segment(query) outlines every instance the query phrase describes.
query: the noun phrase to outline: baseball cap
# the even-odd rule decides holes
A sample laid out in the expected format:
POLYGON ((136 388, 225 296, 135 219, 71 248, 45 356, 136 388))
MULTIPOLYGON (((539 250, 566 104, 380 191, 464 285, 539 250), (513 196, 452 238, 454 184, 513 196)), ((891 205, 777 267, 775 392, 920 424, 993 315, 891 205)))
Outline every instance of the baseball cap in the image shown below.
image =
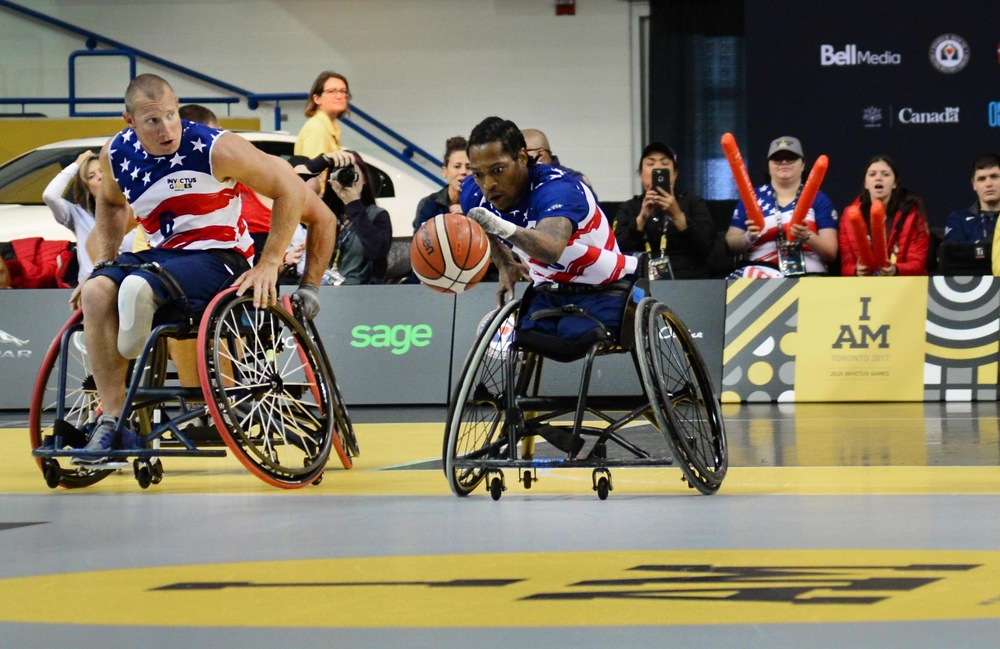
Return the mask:
POLYGON ((640 157, 640 161, 653 153, 661 153, 669 157, 675 165, 678 163, 678 158, 676 152, 668 145, 660 141, 654 141, 645 146, 640 157))
POLYGON ((771 142, 767 158, 769 159, 777 153, 785 151, 793 153, 803 159, 804 156, 801 144, 797 138, 789 136, 781 136, 771 142))

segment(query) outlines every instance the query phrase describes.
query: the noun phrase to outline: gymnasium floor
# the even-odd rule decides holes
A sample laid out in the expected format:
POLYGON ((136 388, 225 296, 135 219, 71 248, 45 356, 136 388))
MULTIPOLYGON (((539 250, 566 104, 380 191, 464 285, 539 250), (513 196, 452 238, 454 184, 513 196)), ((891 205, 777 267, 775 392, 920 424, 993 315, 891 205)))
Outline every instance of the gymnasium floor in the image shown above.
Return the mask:
POLYGON ((677 469, 615 469, 613 493, 602 503, 591 490, 589 472, 543 471, 529 492, 508 477, 509 490, 495 503, 482 490, 463 500, 452 495, 439 468, 442 409, 351 409, 363 452, 352 471, 330 470, 321 485, 287 493, 266 486, 231 459, 170 459, 163 482, 142 492, 130 474, 113 475, 89 489, 50 491, 29 454, 25 411, 0 414, 0 647, 459 647, 484 646, 734 648, 997 647, 1000 632, 1000 460, 996 404, 934 404, 725 406, 732 467, 719 494, 705 498, 686 488, 677 469))

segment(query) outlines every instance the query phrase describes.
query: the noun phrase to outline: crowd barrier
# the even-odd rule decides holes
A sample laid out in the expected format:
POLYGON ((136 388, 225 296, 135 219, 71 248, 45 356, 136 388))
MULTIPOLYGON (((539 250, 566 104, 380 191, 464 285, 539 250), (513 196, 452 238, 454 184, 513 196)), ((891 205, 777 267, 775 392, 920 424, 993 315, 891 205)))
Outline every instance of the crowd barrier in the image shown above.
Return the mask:
MULTIPOLYGON (((652 294, 675 310, 689 328, 704 357, 723 402, 954 401, 996 400, 1000 335, 1000 283, 996 277, 830 278, 811 277, 798 279, 653 281, 652 294)), ((482 318, 495 306, 495 284, 483 284, 466 294, 448 297, 414 285, 320 287, 322 306, 317 323, 347 403, 360 405, 445 404, 482 318)), ((69 290, 0 290, 0 409, 27 409, 36 372, 51 341, 69 315, 69 290)), ((615 395, 637 390, 636 374, 627 355, 598 358, 592 381, 592 394, 615 395)), ((548 390, 574 394, 579 384, 578 364, 548 363, 544 375, 548 390)))

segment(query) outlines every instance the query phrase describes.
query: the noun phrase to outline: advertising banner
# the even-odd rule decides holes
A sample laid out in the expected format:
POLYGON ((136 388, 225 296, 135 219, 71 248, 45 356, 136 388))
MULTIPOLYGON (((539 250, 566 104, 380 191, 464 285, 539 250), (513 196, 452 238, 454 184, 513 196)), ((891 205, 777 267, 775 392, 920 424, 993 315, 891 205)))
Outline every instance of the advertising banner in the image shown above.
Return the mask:
POLYGON ((926 313, 927 277, 816 278, 799 280, 798 332, 794 339, 796 401, 918 401, 923 399, 924 327, 926 313))
POLYGON ((1000 93, 996 81, 1000 72, 1000 35, 995 20, 986 19, 982 4, 966 1, 915 5, 898 1, 875 3, 852 0, 837 2, 802 2, 795 0, 748 0, 745 5, 747 60, 747 111, 749 140, 743 154, 755 183, 763 183, 769 141, 784 134, 800 138, 809 165, 821 154, 827 154, 831 164, 822 189, 841 211, 862 189, 866 163, 877 154, 891 155, 899 168, 901 184, 924 197, 931 225, 941 228, 948 213, 967 206, 976 198, 971 189, 972 162, 978 155, 1000 149, 1000 93))

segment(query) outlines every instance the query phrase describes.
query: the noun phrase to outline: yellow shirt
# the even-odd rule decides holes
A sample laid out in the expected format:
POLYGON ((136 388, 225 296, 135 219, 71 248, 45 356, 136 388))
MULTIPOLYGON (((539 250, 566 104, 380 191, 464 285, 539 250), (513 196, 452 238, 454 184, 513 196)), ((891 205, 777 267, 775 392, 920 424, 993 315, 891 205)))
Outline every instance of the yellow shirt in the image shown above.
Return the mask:
POLYGON ((334 152, 342 149, 340 141, 340 126, 325 113, 319 109, 313 116, 308 119, 299 132, 294 149, 294 154, 304 156, 311 159, 321 154, 334 152))

